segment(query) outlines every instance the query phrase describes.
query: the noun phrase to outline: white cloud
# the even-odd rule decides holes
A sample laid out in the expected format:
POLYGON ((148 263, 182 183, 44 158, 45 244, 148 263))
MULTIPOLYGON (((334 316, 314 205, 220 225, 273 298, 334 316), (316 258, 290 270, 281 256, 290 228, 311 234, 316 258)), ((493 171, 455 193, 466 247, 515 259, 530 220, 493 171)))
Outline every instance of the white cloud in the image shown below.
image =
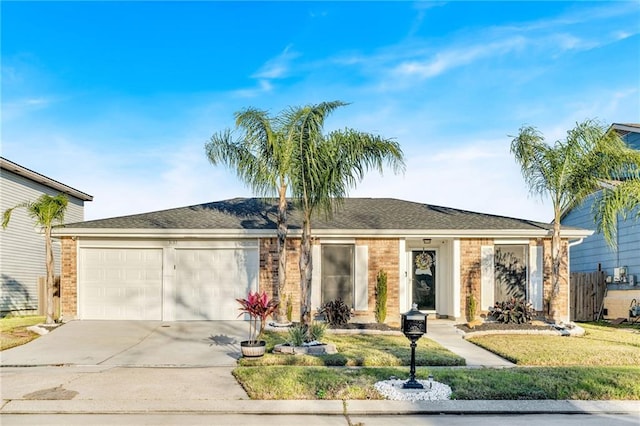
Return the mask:
POLYGON ((266 62, 252 77, 259 79, 278 79, 287 77, 290 71, 292 61, 300 55, 292 50, 292 46, 287 46, 282 53, 266 62))

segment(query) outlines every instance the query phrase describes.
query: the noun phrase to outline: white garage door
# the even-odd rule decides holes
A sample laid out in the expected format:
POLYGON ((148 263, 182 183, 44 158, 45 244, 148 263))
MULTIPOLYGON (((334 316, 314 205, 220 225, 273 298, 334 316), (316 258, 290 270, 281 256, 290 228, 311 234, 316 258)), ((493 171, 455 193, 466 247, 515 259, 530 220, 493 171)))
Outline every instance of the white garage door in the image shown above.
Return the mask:
POLYGON ((257 290, 258 258, 258 249, 240 248, 198 249, 184 249, 180 248, 175 251, 175 279, 173 301, 176 320, 228 320, 243 319, 238 317, 238 304, 235 299, 245 297, 249 290, 257 290))
POLYGON ((162 249, 120 248, 80 248, 80 274, 79 278, 80 318, 85 319, 149 320, 162 320, 162 249))

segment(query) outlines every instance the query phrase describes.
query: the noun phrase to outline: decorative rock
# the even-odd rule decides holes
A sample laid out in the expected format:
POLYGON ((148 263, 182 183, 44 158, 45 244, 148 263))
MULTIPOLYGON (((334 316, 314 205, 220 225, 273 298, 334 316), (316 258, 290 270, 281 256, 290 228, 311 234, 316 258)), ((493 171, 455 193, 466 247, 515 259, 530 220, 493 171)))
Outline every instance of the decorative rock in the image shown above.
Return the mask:
POLYGON ((333 354, 337 353, 336 345, 332 344, 319 344, 304 346, 292 346, 285 344, 278 345, 274 345, 273 353, 289 354, 302 355, 300 354, 316 355, 333 354))
POLYGON ((391 400, 408 401, 414 402, 419 401, 449 400, 452 392, 448 385, 435 381, 431 382, 431 389, 429 386, 429 381, 425 380, 418 380, 424 387, 424 389, 404 389, 403 386, 406 380, 391 379, 385 381, 377 382, 374 386, 379 393, 387 399, 391 400))

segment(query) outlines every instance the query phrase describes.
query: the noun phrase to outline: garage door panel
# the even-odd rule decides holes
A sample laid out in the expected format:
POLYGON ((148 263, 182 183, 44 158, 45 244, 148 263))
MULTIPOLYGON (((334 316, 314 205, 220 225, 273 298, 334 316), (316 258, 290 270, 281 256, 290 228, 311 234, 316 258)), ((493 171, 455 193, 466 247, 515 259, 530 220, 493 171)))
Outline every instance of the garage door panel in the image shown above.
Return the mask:
POLYGON ((125 319, 158 320, 162 319, 162 249, 96 248, 81 248, 80 278, 81 294, 81 316, 85 319, 125 319))
POLYGON ((258 254, 256 249, 176 249, 176 256, 175 311, 177 320, 233 320, 238 319, 238 305, 235 299, 245 296, 249 289, 255 289, 257 285, 258 254))

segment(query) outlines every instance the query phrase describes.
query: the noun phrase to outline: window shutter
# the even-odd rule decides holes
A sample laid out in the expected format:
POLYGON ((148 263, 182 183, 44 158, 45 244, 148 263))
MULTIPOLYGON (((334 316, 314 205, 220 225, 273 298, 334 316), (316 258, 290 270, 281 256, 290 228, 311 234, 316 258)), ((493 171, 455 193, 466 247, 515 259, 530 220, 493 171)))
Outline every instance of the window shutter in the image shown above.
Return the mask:
POLYGON ((311 306, 312 312, 321 306, 321 249, 320 245, 312 245, 312 277, 311 300, 311 306))
POLYGON ((354 309, 358 311, 364 311, 368 310, 368 246, 363 246, 357 245, 355 248, 355 264, 354 309))
POLYGON ((495 302, 494 297, 495 277, 494 260, 494 246, 481 246, 481 253, 481 310, 488 310, 488 308, 494 306, 495 302))
POLYGON ((533 307, 537 311, 543 311, 543 246, 529 246, 529 293, 528 297, 533 307))

